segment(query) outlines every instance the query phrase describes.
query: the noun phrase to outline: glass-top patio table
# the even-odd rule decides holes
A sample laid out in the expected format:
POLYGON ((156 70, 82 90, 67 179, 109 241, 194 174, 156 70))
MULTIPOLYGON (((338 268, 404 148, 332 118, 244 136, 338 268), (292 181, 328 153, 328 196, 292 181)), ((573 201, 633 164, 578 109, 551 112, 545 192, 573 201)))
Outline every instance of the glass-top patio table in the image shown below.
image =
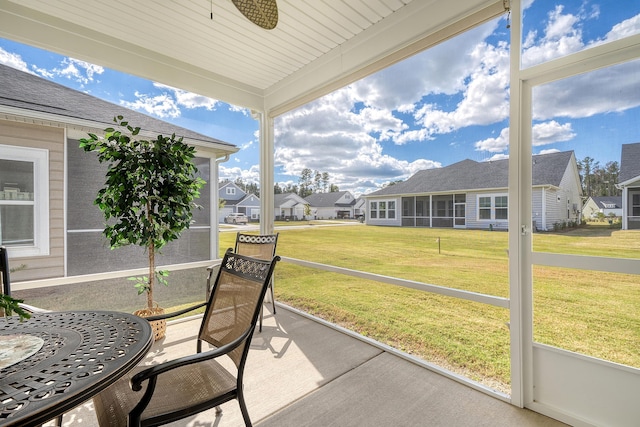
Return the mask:
POLYGON ((55 418, 87 400, 107 387, 138 364, 145 356, 152 344, 152 331, 148 321, 131 314, 106 311, 84 312, 55 312, 34 314, 31 319, 20 322, 17 317, 0 318, 0 416, 0 426, 37 426, 55 418), (14 356, 7 343, 16 349, 14 356), (23 341, 19 338, 28 335, 23 341))

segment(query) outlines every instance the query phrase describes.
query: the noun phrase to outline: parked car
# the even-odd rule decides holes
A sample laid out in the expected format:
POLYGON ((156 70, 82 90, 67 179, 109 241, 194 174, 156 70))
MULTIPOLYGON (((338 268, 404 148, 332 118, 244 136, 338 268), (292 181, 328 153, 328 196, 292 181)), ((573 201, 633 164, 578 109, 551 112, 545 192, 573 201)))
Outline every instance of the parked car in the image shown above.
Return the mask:
POLYGON ((248 222, 248 217, 243 213, 231 213, 224 218, 224 222, 226 223, 237 224, 247 224, 248 222))

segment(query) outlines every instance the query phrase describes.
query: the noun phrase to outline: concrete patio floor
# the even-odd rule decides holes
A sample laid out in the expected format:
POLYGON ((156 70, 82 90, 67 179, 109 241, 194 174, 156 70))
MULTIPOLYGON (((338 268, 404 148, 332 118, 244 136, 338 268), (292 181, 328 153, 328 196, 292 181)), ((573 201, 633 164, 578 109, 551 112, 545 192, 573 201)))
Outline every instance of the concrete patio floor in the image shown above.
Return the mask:
MULTIPOLYGON (((560 422, 528 410, 518 408, 376 347, 300 315, 281 306, 275 317, 266 310, 263 332, 255 332, 245 371, 245 396, 251 419, 256 427, 401 426, 564 426, 560 422)), ((150 364, 172 359, 195 351, 195 336, 198 330, 200 318, 168 325, 166 338, 154 344, 145 362, 150 364)), ((232 427, 244 425, 236 400, 223 404, 223 414, 217 418, 212 410, 168 425, 199 427, 232 427)), ((63 426, 97 427, 91 401, 64 416, 63 426)))

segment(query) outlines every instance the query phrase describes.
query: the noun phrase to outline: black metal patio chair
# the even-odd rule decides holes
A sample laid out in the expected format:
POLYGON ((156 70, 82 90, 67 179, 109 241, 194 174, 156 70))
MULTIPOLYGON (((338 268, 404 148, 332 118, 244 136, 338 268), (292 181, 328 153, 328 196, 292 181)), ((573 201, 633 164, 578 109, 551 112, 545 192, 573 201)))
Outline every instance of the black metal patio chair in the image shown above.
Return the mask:
MULTIPOLYGON (((266 261, 236 254, 229 249, 223 259, 215 279, 198 335, 196 353, 157 365, 139 367, 93 398, 100 427, 141 426, 155 426, 175 421, 218 406, 233 399, 238 399, 245 425, 252 426, 243 395, 243 378, 245 365, 260 309, 278 257, 266 261), (231 372, 216 360, 223 356, 229 356, 237 369, 231 372)), ((152 320, 164 316, 160 315, 148 319, 152 320)))
MULTIPOLYGON (((235 253, 259 259, 266 260, 273 258, 276 254, 276 250, 279 233, 271 234, 253 234, 237 233, 234 251, 235 253)), ((208 267, 207 289, 210 291, 211 279, 219 264, 215 264, 208 267)), ((273 277, 268 285, 270 289, 273 313, 275 316, 276 310, 273 286, 273 277)), ((259 325, 259 331, 262 331, 263 317, 263 308, 261 305, 259 325)))

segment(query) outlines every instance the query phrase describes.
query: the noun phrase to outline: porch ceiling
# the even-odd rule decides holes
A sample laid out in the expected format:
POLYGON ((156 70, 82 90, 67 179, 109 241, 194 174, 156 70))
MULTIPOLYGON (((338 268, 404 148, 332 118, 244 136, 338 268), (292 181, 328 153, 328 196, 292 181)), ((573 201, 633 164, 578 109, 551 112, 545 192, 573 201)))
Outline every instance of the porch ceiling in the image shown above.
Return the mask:
POLYGON ((0 37, 6 38, 121 71, 237 105, 278 115, 385 67, 504 12, 503 0, 278 0, 279 22, 275 30, 264 30, 253 24, 238 12, 230 0, 138 0, 134 2, 123 0, 0 0, 0 37))

